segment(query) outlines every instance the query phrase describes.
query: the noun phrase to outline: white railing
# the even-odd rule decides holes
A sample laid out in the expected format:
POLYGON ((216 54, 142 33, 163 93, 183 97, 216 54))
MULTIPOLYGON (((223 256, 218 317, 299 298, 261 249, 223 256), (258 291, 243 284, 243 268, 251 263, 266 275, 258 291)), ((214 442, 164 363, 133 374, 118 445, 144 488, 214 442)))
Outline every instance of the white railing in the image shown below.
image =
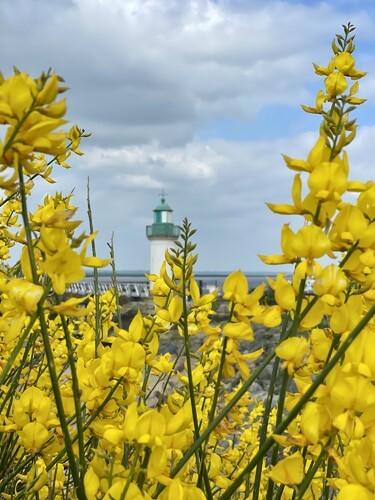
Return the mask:
MULTIPOLYGON (((141 283, 134 282, 130 283, 117 283, 118 290, 121 295, 129 297, 140 298, 149 296, 149 287, 148 283, 141 283)), ((94 281, 81 281, 83 282, 74 283, 69 286, 66 291, 73 294, 80 295, 86 295, 95 292, 94 281)), ((110 282, 99 282, 98 287, 100 293, 104 293, 108 290, 113 288, 113 284, 110 282)))

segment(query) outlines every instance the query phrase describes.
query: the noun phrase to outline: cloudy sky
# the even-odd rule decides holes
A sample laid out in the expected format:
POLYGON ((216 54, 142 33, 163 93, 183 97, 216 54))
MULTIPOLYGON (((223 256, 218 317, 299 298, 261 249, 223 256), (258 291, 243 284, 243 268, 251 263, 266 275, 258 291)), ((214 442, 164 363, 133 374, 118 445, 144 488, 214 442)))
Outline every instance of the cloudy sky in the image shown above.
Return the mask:
MULTIPOLYGON (((174 222, 180 224, 186 216, 197 230, 196 240, 200 256, 197 268, 202 271, 266 270, 257 257, 258 253, 280 253, 280 227, 290 220, 270 213, 263 202, 289 202, 293 173, 284 167, 281 152, 293 157, 304 157, 316 139, 319 119, 302 111, 299 104, 312 105, 324 80, 314 74, 311 62, 326 65, 331 57, 330 45, 333 37, 349 21, 357 25, 357 67, 370 73, 361 83, 361 96, 370 99, 357 113, 360 125, 357 139, 349 151, 353 179, 368 180, 374 174, 375 108, 375 3, 371 0, 301 1, 234 0, 0 0, 0 68, 5 76, 11 75, 13 65, 35 77, 52 66, 68 85, 68 119, 93 135, 81 145, 86 156, 75 159, 69 171, 56 169, 57 189, 67 193, 74 189, 74 203, 80 206, 79 216, 86 221, 86 184, 89 175, 95 226, 100 232, 97 242, 99 255, 103 257, 108 253, 107 244, 114 230, 117 269, 148 270, 150 247, 145 235, 145 226, 151 222, 162 188, 168 193, 167 201, 174 210, 174 222)), ((38 188, 39 198, 52 189, 44 185, 38 188)))

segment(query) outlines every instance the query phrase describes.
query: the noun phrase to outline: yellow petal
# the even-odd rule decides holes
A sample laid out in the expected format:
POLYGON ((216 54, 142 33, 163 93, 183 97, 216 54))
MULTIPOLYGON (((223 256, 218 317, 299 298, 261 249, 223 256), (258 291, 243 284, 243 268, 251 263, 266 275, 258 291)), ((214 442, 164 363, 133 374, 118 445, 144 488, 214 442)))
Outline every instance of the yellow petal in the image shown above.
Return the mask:
POLYGON ((91 466, 90 466, 87 471, 84 477, 84 486, 86 495, 88 499, 89 500, 94 500, 99 489, 100 481, 99 483, 99 478, 96 474, 91 466))
POLYGON ((105 267, 110 264, 111 260, 112 259, 101 259, 97 257, 93 256, 89 257, 84 257, 81 264, 88 267, 99 268, 105 267))
POLYGON ((272 480, 276 482, 288 485, 295 484, 299 484, 302 482, 304 475, 304 467, 303 460, 302 456, 300 452, 297 452, 282 460, 275 465, 272 469, 269 475, 272 480))
POLYGON ((269 256, 263 255, 259 255, 258 253, 258 256, 263 263, 273 265, 284 264, 291 263, 295 260, 283 255, 267 255, 269 256))
POLYGON ((252 341, 254 339, 252 330, 249 324, 242 322, 237 323, 227 323, 224 327, 222 332, 224 336, 231 338, 235 338, 252 341))
POLYGON ((337 496, 337 500, 352 500, 357 498, 363 500, 373 500, 374 496, 368 489, 361 485, 357 484, 348 484, 341 489, 337 496))
POLYGON ((310 402, 305 407, 302 413, 301 418, 301 430, 305 437, 313 444, 317 444, 319 439, 319 435, 320 413, 317 404, 310 402))
POLYGON ((299 159, 293 159, 290 157, 286 155, 282 155, 287 166, 289 168, 296 171, 304 171, 308 172, 311 170, 309 165, 305 160, 299 159))
POLYGON ((169 317, 170 315, 170 321, 174 323, 178 323, 180 319, 183 309, 183 304, 181 298, 176 295, 172 298, 168 307, 169 317))
POLYGON ((162 446, 156 446, 152 451, 147 467, 147 476, 150 478, 154 478, 158 476, 164 472, 167 466, 167 460, 168 456, 166 447, 162 446))
POLYGON ((328 75, 324 82, 327 93, 332 96, 336 96, 342 94, 348 88, 348 83, 344 75, 340 71, 336 71, 328 75))
POLYGON ((293 181, 292 192, 292 197, 295 207, 301 210, 302 208, 301 194, 302 190, 302 183, 300 174, 296 174, 293 181))
POLYGON ((298 208, 297 208, 293 205, 282 204, 278 204, 266 203, 266 204, 271 211, 278 214, 283 214, 287 215, 296 214, 300 214, 303 212, 298 208))
POLYGON ((239 270, 230 274, 225 280, 223 286, 224 295, 224 299, 229 300, 236 301, 240 301, 247 295, 248 291, 248 282, 246 276, 239 270))

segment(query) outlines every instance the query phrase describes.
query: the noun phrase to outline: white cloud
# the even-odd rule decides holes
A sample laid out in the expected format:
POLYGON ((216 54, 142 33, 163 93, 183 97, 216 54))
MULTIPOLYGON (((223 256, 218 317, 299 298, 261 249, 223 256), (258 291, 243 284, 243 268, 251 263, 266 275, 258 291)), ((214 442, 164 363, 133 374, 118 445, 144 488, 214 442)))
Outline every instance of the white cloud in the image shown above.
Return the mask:
POLYGON ((157 188, 161 188, 162 187, 160 183, 153 179, 148 175, 140 175, 122 174, 114 176, 114 182, 118 187, 122 187, 127 189, 132 188, 140 188, 146 190, 157 188))
MULTIPOLYGON (((87 129, 95 132, 95 141, 103 145, 145 143, 155 140, 165 145, 182 144, 192 140, 196 129, 204 122, 209 122, 224 116, 253 120, 265 104, 282 103, 295 106, 308 98, 312 59, 324 63, 329 54, 329 39, 336 30, 342 16, 333 4, 323 2, 313 6, 277 1, 238 2, 199 0, 183 2, 176 0, 163 1, 125 0, 83 0, 51 2, 40 0, 32 4, 24 0, 4 0, 0 6, 0 14, 3 20, 0 42, 7 49, 2 60, 8 72, 13 64, 35 73, 52 65, 65 77, 70 88, 70 116, 87 129)), ((362 37, 375 28, 367 13, 359 10, 352 20, 359 23, 362 37)))
MULTIPOLYGON (((241 142, 225 140, 213 140, 199 143, 193 142, 181 147, 167 148, 157 144, 142 147, 132 146, 108 150, 95 148, 79 160, 79 164, 60 179, 68 190, 75 186, 82 177, 90 174, 95 224, 100 231, 99 249, 104 253, 112 231, 116 231, 119 265, 124 268, 129 261, 135 263, 129 267, 144 268, 148 262, 149 245, 145 236, 145 225, 152 223, 152 210, 158 202, 158 195, 163 187, 169 195, 168 201, 174 210, 174 221, 179 225, 186 216, 198 230, 196 237, 200 254, 200 269, 234 269, 238 266, 248 271, 262 267, 256 258, 256 253, 278 253, 280 249, 280 230, 283 223, 296 221, 296 217, 285 217, 272 214, 265 205, 266 201, 277 203, 289 203, 291 199, 291 187, 294 173, 286 168, 281 156, 282 151, 293 157, 304 158, 316 140, 317 132, 306 132, 291 138, 265 141, 241 142), (208 179, 198 175, 203 164, 203 172, 209 172, 208 179)), ((375 126, 360 128, 356 141, 349 147, 349 155, 352 179, 367 180, 371 175, 371 146, 375 137, 375 126)), ((77 191, 76 201, 81 207, 81 217, 85 218, 85 195, 84 188, 77 191)))
POLYGON ((374 179, 375 166, 375 162, 371 148, 375 141, 375 125, 371 126, 360 127, 356 138, 350 146, 349 155, 350 163, 353 169, 353 177, 364 182, 368 180, 374 179))

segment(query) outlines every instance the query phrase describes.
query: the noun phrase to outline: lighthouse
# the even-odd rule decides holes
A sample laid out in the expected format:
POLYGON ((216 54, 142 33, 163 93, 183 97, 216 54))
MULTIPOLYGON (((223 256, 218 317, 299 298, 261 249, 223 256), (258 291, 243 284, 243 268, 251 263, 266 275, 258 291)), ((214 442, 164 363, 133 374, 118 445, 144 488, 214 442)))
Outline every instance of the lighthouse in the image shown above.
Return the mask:
POLYGON ((166 201, 166 194, 162 191, 160 203, 154 208, 154 221, 152 225, 146 226, 146 234, 151 243, 150 274, 159 274, 162 264, 165 259, 165 251, 169 248, 173 246, 173 242, 177 240, 179 236, 179 228, 173 224, 172 215, 173 211, 166 201))

